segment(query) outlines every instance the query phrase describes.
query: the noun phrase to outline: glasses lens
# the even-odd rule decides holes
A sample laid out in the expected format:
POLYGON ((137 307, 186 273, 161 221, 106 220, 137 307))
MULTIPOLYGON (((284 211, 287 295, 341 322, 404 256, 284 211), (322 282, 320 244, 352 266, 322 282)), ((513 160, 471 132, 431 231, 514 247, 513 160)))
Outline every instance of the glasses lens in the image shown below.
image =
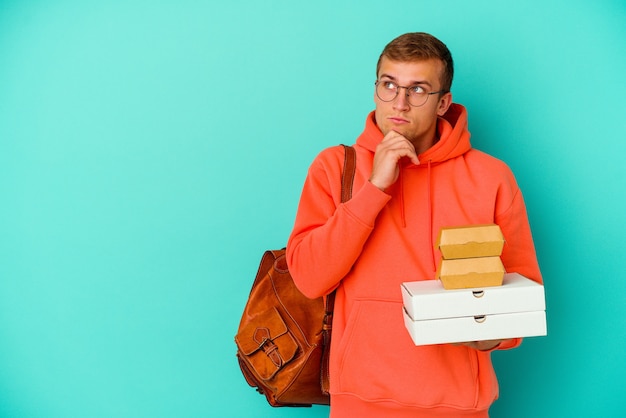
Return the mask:
POLYGON ((381 100, 386 102, 391 101, 397 96, 398 90, 397 86, 393 82, 383 80, 376 82, 376 91, 377 95, 381 100))
POLYGON ((412 106, 417 107, 422 106, 426 102, 428 98, 428 94, 424 90, 419 87, 407 88, 408 100, 412 106))

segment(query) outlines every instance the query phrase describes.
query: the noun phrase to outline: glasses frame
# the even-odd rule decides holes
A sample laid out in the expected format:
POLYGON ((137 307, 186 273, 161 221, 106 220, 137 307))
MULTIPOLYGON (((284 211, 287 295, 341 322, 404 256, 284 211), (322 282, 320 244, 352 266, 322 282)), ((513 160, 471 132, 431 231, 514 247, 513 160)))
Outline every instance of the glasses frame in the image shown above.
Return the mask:
POLYGON ((426 104, 430 96, 437 94, 448 93, 448 91, 443 89, 438 91, 434 92, 425 93, 426 98, 425 98, 424 102, 419 105, 415 105, 410 102, 410 97, 408 91, 411 88, 417 85, 405 86, 401 86, 397 84, 391 80, 376 80, 374 84, 375 86, 375 91, 376 95, 381 101, 386 102, 391 102, 395 100, 398 96, 399 92, 401 88, 405 89, 405 95, 407 98, 407 102, 410 106, 415 107, 420 107, 426 104), (381 82, 388 82, 396 85, 395 94, 393 98, 389 100, 386 100, 380 97, 378 90, 378 84, 381 82))

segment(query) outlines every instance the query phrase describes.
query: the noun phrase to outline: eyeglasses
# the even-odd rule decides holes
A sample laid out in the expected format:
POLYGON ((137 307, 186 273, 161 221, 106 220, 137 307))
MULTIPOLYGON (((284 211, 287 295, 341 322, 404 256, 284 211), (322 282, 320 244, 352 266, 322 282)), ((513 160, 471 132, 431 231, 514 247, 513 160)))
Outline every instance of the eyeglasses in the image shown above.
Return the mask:
POLYGON ((409 104, 414 107, 419 107, 424 105, 428 99, 429 95, 444 93, 448 91, 442 90, 428 93, 424 88, 419 85, 415 85, 406 87, 397 85, 395 82, 388 80, 378 80, 375 82, 376 90, 376 94, 381 101, 388 102, 393 101, 397 96, 401 88, 404 88, 406 92, 406 96, 409 104))

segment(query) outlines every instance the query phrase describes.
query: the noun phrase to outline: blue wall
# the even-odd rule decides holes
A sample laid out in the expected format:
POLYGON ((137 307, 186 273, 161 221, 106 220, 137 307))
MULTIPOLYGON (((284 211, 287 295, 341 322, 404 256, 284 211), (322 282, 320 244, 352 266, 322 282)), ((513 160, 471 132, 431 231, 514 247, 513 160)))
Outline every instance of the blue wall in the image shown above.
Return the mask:
POLYGON ((457 64, 453 98, 469 108, 473 145, 509 162, 523 188, 546 285, 550 336, 527 339, 518 350, 493 354, 501 384, 501 398, 492 409, 492 417, 531 417, 614 416, 626 410, 622 387, 626 370, 626 283, 624 279, 626 108, 626 3, 622 0, 491 2, 399 0, 393 3, 369 1, 138 1, 4 1, 0 1, 0 417, 325 417, 327 407, 273 410, 244 381, 235 362, 233 336, 263 249, 283 246, 289 234, 307 167, 318 151, 327 146, 355 140, 372 105, 375 63, 381 49, 391 38, 408 31, 429 31, 448 43, 457 64), (271 192, 281 203, 268 201, 271 192))

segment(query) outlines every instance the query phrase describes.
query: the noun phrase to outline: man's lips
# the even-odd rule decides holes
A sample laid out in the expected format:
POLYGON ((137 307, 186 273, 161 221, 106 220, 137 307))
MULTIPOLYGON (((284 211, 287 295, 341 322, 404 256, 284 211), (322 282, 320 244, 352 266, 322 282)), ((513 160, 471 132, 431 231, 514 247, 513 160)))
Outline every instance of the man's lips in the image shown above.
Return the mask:
POLYGON ((391 116, 393 117, 388 117, 388 120, 395 124, 405 124, 409 123, 409 121, 403 118, 399 117, 391 116))

